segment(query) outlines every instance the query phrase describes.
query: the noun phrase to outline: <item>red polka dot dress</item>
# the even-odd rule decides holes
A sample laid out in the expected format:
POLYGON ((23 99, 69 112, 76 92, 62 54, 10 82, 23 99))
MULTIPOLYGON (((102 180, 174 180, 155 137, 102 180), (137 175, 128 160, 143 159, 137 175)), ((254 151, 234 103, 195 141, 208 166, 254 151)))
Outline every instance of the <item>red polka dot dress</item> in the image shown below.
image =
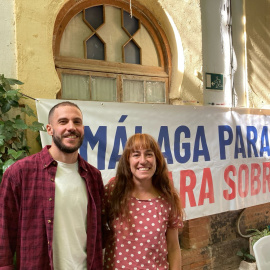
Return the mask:
MULTIPOLYGON (((142 200, 132 197, 129 200, 129 211, 132 217, 129 221, 123 223, 118 219, 113 222, 114 239, 106 243, 104 262, 104 269, 131 269, 129 270, 153 269, 158 270, 169 269, 169 266, 167 258, 167 251, 166 232, 167 228, 179 228, 182 226, 182 222, 179 217, 172 219, 170 217, 171 206, 160 196, 154 199, 142 200)), ((108 186, 104 188, 108 191, 108 186)), ((107 197, 105 193, 105 198, 107 197)))

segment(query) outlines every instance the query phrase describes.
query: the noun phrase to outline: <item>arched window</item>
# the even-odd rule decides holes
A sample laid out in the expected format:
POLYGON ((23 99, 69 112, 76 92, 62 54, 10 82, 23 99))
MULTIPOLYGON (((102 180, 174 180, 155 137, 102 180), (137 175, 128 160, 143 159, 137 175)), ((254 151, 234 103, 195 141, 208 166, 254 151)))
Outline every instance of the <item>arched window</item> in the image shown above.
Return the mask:
POLYGON ((74 1, 69 1, 60 11, 55 23, 53 48, 55 60, 55 66, 61 81, 61 91, 57 94, 57 98, 68 99, 125 102, 154 103, 169 103, 168 95, 170 80, 171 59, 169 46, 166 36, 157 22, 145 7, 138 5, 130 7, 130 2, 116 0, 94 1, 80 1, 74 5, 74 1))

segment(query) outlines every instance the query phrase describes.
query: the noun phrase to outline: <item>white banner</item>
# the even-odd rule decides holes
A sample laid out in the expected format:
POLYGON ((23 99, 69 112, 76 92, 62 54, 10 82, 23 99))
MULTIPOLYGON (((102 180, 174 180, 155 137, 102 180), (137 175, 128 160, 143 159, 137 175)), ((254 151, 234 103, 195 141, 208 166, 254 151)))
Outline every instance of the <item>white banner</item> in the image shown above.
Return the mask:
MULTIPOLYGON (((270 163, 269 132, 268 128, 270 120, 269 111, 265 110, 255 110, 212 107, 203 107, 123 103, 82 101, 72 101, 80 107, 83 113, 85 132, 84 142, 79 153, 90 163, 101 171, 105 185, 115 174, 115 169, 127 138, 136 133, 147 133, 152 135, 159 143, 166 160, 176 188, 180 193, 187 219, 191 219, 266 203, 270 201, 270 163)), ((38 120, 46 125, 49 109, 62 100, 51 100, 39 99, 36 103, 37 107, 38 120)), ((42 145, 51 144, 51 138, 45 132, 41 132, 42 145)))

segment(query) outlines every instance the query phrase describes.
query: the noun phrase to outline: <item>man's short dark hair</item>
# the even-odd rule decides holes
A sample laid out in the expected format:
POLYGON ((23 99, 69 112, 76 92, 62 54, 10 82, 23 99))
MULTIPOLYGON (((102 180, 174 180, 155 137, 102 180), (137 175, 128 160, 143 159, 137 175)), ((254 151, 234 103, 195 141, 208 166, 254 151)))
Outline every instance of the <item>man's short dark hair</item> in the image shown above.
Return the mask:
POLYGON ((82 114, 81 110, 78 105, 72 102, 68 101, 64 101, 62 102, 61 102, 53 106, 50 110, 48 116, 48 123, 50 123, 50 120, 54 113, 55 109, 57 109, 59 107, 66 106, 70 106, 78 108, 82 114))

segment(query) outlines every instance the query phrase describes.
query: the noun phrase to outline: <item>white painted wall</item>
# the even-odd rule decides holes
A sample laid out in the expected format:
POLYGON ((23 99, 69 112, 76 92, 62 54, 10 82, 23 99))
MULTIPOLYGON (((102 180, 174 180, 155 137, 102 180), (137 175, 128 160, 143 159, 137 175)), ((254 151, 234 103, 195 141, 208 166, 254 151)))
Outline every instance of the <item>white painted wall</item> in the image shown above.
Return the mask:
POLYGON ((0 0, 0 16, 1 20, 0 29, 0 74, 4 74, 6 78, 7 77, 13 78, 17 78, 16 63, 16 55, 15 32, 15 28, 14 5, 14 0, 0 0))
POLYGON ((247 88, 246 81, 246 60, 247 62, 246 55, 245 46, 246 46, 244 37, 245 31, 245 24, 244 26, 245 18, 245 13, 243 4, 243 0, 236 1, 232 1, 232 9, 233 37, 233 44, 237 59, 237 69, 235 73, 234 83, 236 94, 235 107, 248 107, 246 92, 247 88))
POLYGON ((243 5, 243 0, 236 1, 232 1, 231 11, 232 9, 232 34, 233 32, 232 40, 237 62, 237 69, 234 75, 234 85, 235 91, 232 98, 232 87, 231 72, 230 68, 231 64, 230 60, 231 54, 229 45, 230 37, 227 35, 223 35, 223 42, 222 39, 220 27, 221 23, 221 16, 220 7, 223 0, 201 0, 202 16, 203 69, 204 87, 204 104, 207 105, 214 103, 215 104, 224 104, 224 106, 234 106, 239 107, 246 106, 245 91, 246 91, 245 76, 245 45, 243 37, 244 33, 244 29, 243 18, 244 14, 243 5), (206 89, 206 84, 205 73, 212 73, 223 74, 224 86, 224 90, 212 90, 206 89))

